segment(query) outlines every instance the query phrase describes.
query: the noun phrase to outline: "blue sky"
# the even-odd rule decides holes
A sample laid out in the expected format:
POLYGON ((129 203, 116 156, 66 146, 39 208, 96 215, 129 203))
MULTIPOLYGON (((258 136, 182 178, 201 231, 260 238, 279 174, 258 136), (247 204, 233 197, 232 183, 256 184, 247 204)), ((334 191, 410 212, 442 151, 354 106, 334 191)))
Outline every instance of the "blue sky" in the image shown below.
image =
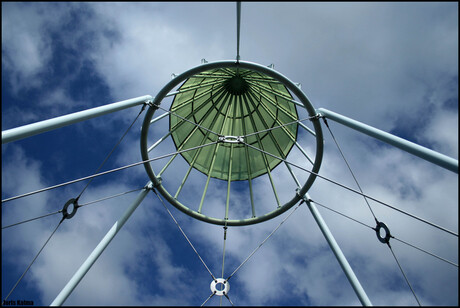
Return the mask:
MULTIPOLYGON (((277 71, 300 84, 314 106, 326 108, 392 133, 458 159, 458 3, 440 3, 268 3, 242 3, 240 59, 267 65, 273 63, 277 71)), ((2 130, 93 107, 144 95, 155 96, 171 77, 199 64, 202 58, 212 61, 236 58, 236 11, 234 2, 50 3, 2 2, 2 130)), ((154 194, 149 194, 114 240, 65 303, 69 305, 201 305, 209 295, 211 278, 154 194)), ((307 208, 302 205, 231 280, 230 298, 235 305, 356 305, 360 303, 307 208)), ((328 121, 365 193, 385 202, 458 233, 458 175, 328 121)), ((2 146, 2 199, 92 174, 141 110, 136 107, 2 146)), ((80 208, 74 218, 63 223, 11 296, 11 300, 33 300, 35 305, 49 305, 104 235, 136 196, 137 192, 80 208)), ((388 247, 378 241, 373 230, 317 206, 374 305, 417 305, 388 247)), ((392 246, 422 305, 458 305, 458 268, 392 239, 392 246)), ((60 214, 2 230, 2 299, 6 296, 60 220, 60 214)), ((458 238, 371 201, 374 212, 396 237, 458 264, 458 238)), ((2 204, 2 226, 56 211, 81 192, 87 182, 82 182, 2 204)), ((223 228, 190 218, 169 205, 170 209, 215 276, 220 276, 222 264, 223 228)), ((287 213, 258 225, 228 228, 225 267, 227 275, 237 267, 285 217, 287 213)), ((372 226, 373 218, 363 198, 318 178, 309 192, 312 199, 372 226)), ((82 203, 143 187, 148 180, 145 169, 138 166, 95 179, 81 197, 82 203)), ((351 187, 356 186, 324 125, 325 151, 320 174, 351 187)), ((107 170, 140 161, 139 140, 144 112, 103 168, 107 170)), ((277 168, 275 173, 282 199, 291 196, 295 187, 284 170, 277 168)), ((218 183, 208 192, 216 206, 225 202, 226 186, 218 183)), ((192 184, 180 195, 191 200, 201 197, 202 189, 192 184)), ((172 180, 182 179, 184 172, 176 167, 163 176, 172 180)), ((155 129, 155 137, 166 133, 168 120, 164 118, 155 129)), ((272 205, 274 199, 262 191, 256 196, 262 204, 272 205)), ((245 195, 236 186, 234 204, 245 204, 245 195)), ((303 165, 302 157, 294 151, 290 159, 303 165)), ((207 304, 220 305, 216 295, 207 304)), ((166 100, 161 107, 170 108, 166 100)), ((230 305, 224 297, 222 305, 230 305)))

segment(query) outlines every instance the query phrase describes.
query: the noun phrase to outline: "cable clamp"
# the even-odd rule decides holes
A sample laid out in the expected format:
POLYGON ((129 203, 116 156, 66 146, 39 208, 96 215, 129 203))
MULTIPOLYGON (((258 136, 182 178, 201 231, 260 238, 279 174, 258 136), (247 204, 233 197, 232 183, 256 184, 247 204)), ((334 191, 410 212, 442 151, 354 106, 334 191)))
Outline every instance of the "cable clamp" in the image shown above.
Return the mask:
POLYGON ((301 199, 304 201, 309 201, 311 200, 307 199, 306 195, 301 195, 300 192, 300 188, 296 188, 296 195, 301 199))
POLYGON ((156 109, 154 110, 158 109, 160 104, 159 103, 155 104, 154 105, 153 100, 146 100, 144 103, 144 108, 148 105, 150 107, 156 109))
POLYGON ((155 188, 156 188, 162 185, 162 178, 161 176, 157 176, 156 179, 157 180, 156 183, 151 182, 152 189, 155 188))
POLYGON ((302 204, 304 202, 315 202, 312 200, 313 199, 307 198, 306 194, 302 196, 301 194, 300 196, 300 188, 296 188, 296 194, 302 201, 299 203, 302 204))
POLYGON ((319 120, 320 118, 324 118, 324 117, 321 113, 317 113, 316 115, 310 117, 309 120, 313 121, 314 120, 319 120))
POLYGON ((218 142, 233 143, 244 143, 244 137, 242 136, 219 136, 218 138, 218 142))
MULTIPOLYGON (((142 188, 148 190, 153 190, 156 186, 151 182, 148 183, 142 188)), ((160 181, 161 183, 161 180, 160 181)))
POLYGON ((306 197, 301 195, 300 194, 300 188, 296 188, 296 194, 300 199, 304 199, 306 197))

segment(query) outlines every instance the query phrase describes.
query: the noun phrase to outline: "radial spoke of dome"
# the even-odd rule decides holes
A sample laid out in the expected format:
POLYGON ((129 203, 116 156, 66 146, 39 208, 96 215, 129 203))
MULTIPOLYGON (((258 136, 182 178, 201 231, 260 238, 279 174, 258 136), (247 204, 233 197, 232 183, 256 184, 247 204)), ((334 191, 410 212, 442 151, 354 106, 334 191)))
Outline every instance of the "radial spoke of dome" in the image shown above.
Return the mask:
POLYGON ((165 171, 177 156, 182 150, 182 148, 186 142, 186 140, 184 140, 184 141, 178 149, 177 147, 177 150, 174 155, 172 155, 170 159, 167 163, 158 174, 157 177, 160 177, 165 171))
MULTIPOLYGON (((214 166, 215 161, 220 144, 218 143, 215 148, 212 158, 210 167, 209 169, 207 178, 204 190, 203 191, 202 197, 198 208, 198 213, 201 213, 203 204, 204 202, 205 195, 206 195, 209 183, 214 166)), ((220 134, 222 135, 225 124, 226 118, 224 118, 224 121, 221 127, 220 134)), ((223 102, 219 108, 219 112, 221 112, 223 107, 226 105, 223 102)), ((228 110, 229 106, 227 104, 227 110, 228 110)))
MULTIPOLYGON (((279 125, 278 127, 283 129, 286 134, 292 139, 290 140, 295 140, 296 136, 291 131, 286 128, 287 125, 290 125, 297 124, 299 121, 297 117, 292 115, 292 113, 288 113, 284 111, 282 106, 271 101, 271 99, 264 94, 262 90, 258 90, 260 91, 256 93, 260 95, 261 95, 261 99, 264 98, 276 108, 284 113, 290 117, 293 121, 288 123, 284 123, 280 122, 277 116, 264 104, 260 105, 275 119, 277 124, 279 125)), ((271 127, 266 130, 271 130, 275 127, 271 127)))
MULTIPOLYGON (((173 112, 170 113, 183 121, 178 121, 174 126, 170 128, 171 133, 173 132, 186 122, 195 126, 194 131, 198 128, 201 128, 214 134, 214 135, 218 135, 218 134, 211 130, 205 127, 201 126, 201 125, 205 118, 204 118, 199 122, 201 123, 196 123, 188 118, 194 117, 203 107, 201 107, 212 99, 207 99, 202 105, 195 109, 194 110, 193 112, 189 114, 185 117, 183 117, 173 112)), ((225 94, 223 91, 221 95, 225 94)), ((164 110, 163 108, 159 107, 160 109, 164 110)), ((208 114, 207 112, 206 117, 208 114)))
POLYGON ((216 68, 218 69, 214 69, 212 72, 210 71, 201 72, 200 74, 216 74, 216 76, 220 76, 228 78, 231 77, 235 76, 235 71, 232 70, 228 68, 216 68))
MULTIPOLYGON (((260 89, 270 93, 276 96, 280 97, 285 100, 299 106, 300 107, 305 108, 305 107, 302 103, 298 102, 291 98, 288 99, 287 97, 268 88, 262 87, 258 84, 254 83, 249 83, 252 85, 259 88, 260 89)), ((304 125, 303 123, 299 122, 299 124, 311 134, 316 137, 316 133, 311 129, 304 125)), ((280 109, 284 112, 286 110, 282 109, 280 109)))
MULTIPOLYGON (((217 144, 214 151, 213 155, 206 182, 205 187, 203 191, 202 197, 199 205, 198 212, 201 213, 203 204, 204 203, 204 199, 207 192, 208 187, 211 176, 214 166, 215 161, 220 144, 217 144)), ((224 130, 225 124, 228 118, 227 116, 228 114, 228 110, 230 107, 229 105, 224 103, 228 97, 228 96, 223 100, 218 112, 221 113, 224 106, 227 106, 227 112, 224 113, 225 115, 220 131, 220 135, 222 135, 224 130)))
POLYGON ((236 72, 230 69, 226 68, 223 68, 220 70, 228 74, 231 79, 233 77, 236 76, 236 72))
MULTIPOLYGON (((287 133, 287 134, 292 141, 293 141, 296 146, 309 161, 312 165, 314 164, 312 160, 305 151, 296 140, 296 138, 293 138, 291 134, 287 133)), ((274 118, 277 124, 280 124, 281 128, 286 126, 281 126, 282 125, 281 123, 272 112, 263 104, 260 105, 264 108, 264 110, 267 112, 274 118)), ((295 123, 301 123, 298 119, 295 123)), ((283 130, 286 132, 286 129, 283 130)), ((283 158, 285 158, 284 155, 283 158)), ((266 131, 268 130, 263 130, 266 131)))
POLYGON ((244 77, 245 77, 254 73, 253 71, 249 70, 241 70, 240 68, 239 72, 239 76, 244 77))
MULTIPOLYGON (((250 134, 246 134, 242 137, 248 137, 257 134, 265 133, 266 132, 280 128, 295 124, 301 124, 302 121, 310 120, 316 117, 307 117, 309 118, 300 119, 282 124, 275 126, 271 127, 267 129, 260 130, 256 132, 248 133, 250 134)), ((277 121, 280 123, 282 122, 277 121)))
MULTIPOLYGON (((192 122, 195 126, 193 129, 177 148, 179 152, 182 149, 186 143, 201 125, 205 120, 211 111, 213 109, 209 109, 204 117, 200 120, 198 124, 192 122)), ((159 173, 157 176, 161 176, 161 175, 167 168, 177 156, 177 154, 173 155, 168 162, 159 173)), ((206 103, 213 98, 211 98, 207 100, 192 113, 187 116, 188 117, 192 116, 193 115, 201 109, 200 107, 204 106, 205 104, 206 103)), ((171 132, 175 130, 183 123, 185 123, 185 121, 181 121, 171 129, 171 132)), ((219 89, 219 97, 216 99, 219 100, 224 95, 228 96, 228 94, 223 91, 221 92, 219 89)), ((207 130, 207 131, 208 133, 213 131, 207 130)), ((212 132, 217 135, 219 134, 212 132)))
POLYGON ((152 124, 169 115, 170 115, 170 111, 169 111, 167 112, 166 112, 157 117, 156 118, 151 120, 150 123, 151 124, 152 124))
MULTIPOLYGON (((260 82, 253 82, 249 80, 248 79, 248 83, 259 88, 286 100, 290 102, 294 103, 300 106, 304 106, 303 104, 294 100, 293 97, 287 95, 281 92, 273 90, 273 88, 267 86, 260 82)), ((270 82, 266 80, 265 82, 270 82)))
MULTIPOLYGON (((200 149, 196 151, 192 160, 190 163, 190 166, 184 178, 175 195, 174 198, 178 199, 177 198, 185 183, 196 161, 196 160, 201 152, 202 148, 200 148, 200 149)), ((210 131, 206 131, 206 133, 201 140, 200 144, 203 144, 209 137, 210 131)), ((205 122, 204 121, 209 115, 213 109, 211 108, 210 108, 202 119, 201 122, 205 122)), ((210 127, 214 127, 216 120, 217 122, 217 117, 213 117, 210 127)), ((222 112, 222 110, 225 105, 226 104, 222 104, 219 108, 218 113, 222 112)), ((190 136, 194 133, 192 132, 189 136, 190 136)), ((222 132, 221 130, 220 135, 222 132)))
POLYGON ((232 173, 233 155, 233 144, 231 144, 230 147, 230 153, 228 177, 227 190, 227 194, 225 211, 225 215, 224 219, 227 220, 228 220, 228 216, 230 199, 230 193, 232 177, 231 178, 232 173))
MULTIPOLYGON (((231 78, 231 76, 227 76, 222 74, 206 73, 202 73, 194 75, 189 79, 194 78, 204 78, 221 79, 227 79, 231 78)), ((219 82, 222 82, 222 80, 219 80, 219 82)))
MULTIPOLYGON (((170 93, 174 95, 181 94, 207 86, 212 86, 224 82, 221 80, 212 80, 214 81, 210 81, 203 83, 203 82, 197 85, 195 85, 188 87, 182 87, 177 90, 177 91, 170 93)), ((215 77, 214 79, 216 79, 215 77)))
MULTIPOLYGON (((262 87, 260 83, 255 83, 247 82, 258 89, 260 94, 268 101, 277 108, 282 111, 282 112, 293 120, 297 120, 297 119, 294 115, 293 117, 292 111, 288 110, 285 109, 285 107, 279 104, 278 105, 276 101, 272 101, 272 98, 266 95, 264 92, 269 92, 273 94, 276 93, 271 89, 266 87, 262 87)), ((292 98, 286 99, 285 96, 279 96, 283 99, 288 100, 292 100, 292 98)))
MULTIPOLYGON (((157 146, 174 132, 180 125, 178 125, 172 129, 169 130, 164 136, 160 138, 151 146, 147 149, 147 152, 150 152, 157 146)), ((156 118, 157 119, 167 114, 170 114, 170 112, 168 112, 156 118)), ((151 125, 153 123, 155 119, 150 122, 151 125)), ((185 123, 183 122, 185 121, 181 122, 179 123, 185 123)))
MULTIPOLYGON (((251 83, 251 85, 253 85, 261 90, 263 90, 269 92, 282 98, 287 100, 288 101, 293 102, 298 105, 304 108, 304 105, 295 101, 291 99, 287 99, 285 96, 278 94, 280 93, 275 92, 268 88, 262 87, 258 84, 255 84, 251 83)), ((312 135, 315 137, 316 137, 316 133, 311 129, 301 122, 299 120, 299 125, 303 127, 306 130, 312 135)), ((286 114, 292 118, 292 115, 282 108, 279 109, 281 110, 286 114)), ((264 97, 268 99, 270 103, 274 103, 268 98, 264 93, 264 97)), ((281 106, 277 106, 277 108, 279 107, 281 106)), ((264 92, 262 91, 261 91, 262 93, 264 92)), ((276 107, 276 103, 273 104, 275 104, 276 107)))
MULTIPOLYGON (((301 123, 302 125, 301 121, 307 120, 310 118, 305 118, 307 119, 298 120, 272 127, 268 129, 259 130, 259 131, 244 135, 243 137, 247 137, 246 138, 257 134, 261 134, 266 132, 280 128, 284 126, 292 125, 292 124, 296 123, 302 126, 301 123)), ((292 141, 295 141, 295 144, 308 160, 313 164, 313 162, 312 160, 302 147, 300 145, 298 142, 291 138, 292 141)))
POLYGON ((272 79, 270 79, 262 77, 259 78, 251 76, 244 78, 248 81, 251 81, 260 82, 276 84, 282 84, 280 85, 284 84, 276 80, 272 79))
MULTIPOLYGON (((276 191, 268 162, 266 155, 262 155, 269 179, 276 199, 278 207, 280 206, 278 195, 276 191)), ((253 106, 255 106, 255 103, 253 102, 251 97, 246 93, 244 96, 247 100, 245 100, 246 105, 249 111, 249 109, 248 102, 246 101, 249 100, 253 106)), ((252 114, 249 114, 249 117, 254 131, 258 130, 253 117, 252 114)), ((259 135, 256 135, 257 138, 257 142, 260 148, 264 148, 260 138, 259 135)))
MULTIPOLYGON (((196 100, 201 98, 202 97, 207 95, 216 89, 213 87, 209 87, 211 88, 207 89, 198 95, 194 95, 186 101, 183 102, 173 110, 168 112, 176 112, 180 109, 192 103, 196 100)), ((219 94, 218 92, 223 91, 221 88, 215 95, 219 94)), ((195 88, 194 90, 196 90, 195 88)))
POLYGON ((151 151, 163 141, 169 136, 171 135, 172 131, 167 131, 169 132, 155 142, 152 146, 148 148, 147 152, 150 152, 151 151))
MULTIPOLYGON (((190 165, 190 166, 187 171, 181 183, 174 196, 174 197, 176 200, 178 196, 186 182, 195 162, 197 155, 196 153, 195 156, 190 165)), ((195 152, 198 153, 198 152, 199 151, 195 152)))
POLYGON ((316 137, 316 133, 311 129, 304 124, 305 123, 299 122, 298 122, 301 127, 303 128, 312 135, 316 137))
MULTIPOLYGON (((249 150, 247 146, 244 147, 245 151, 246 161, 248 172, 248 180, 250 196, 251 205, 252 213, 252 217, 256 217, 254 202, 253 195, 252 185, 251 174, 252 174, 250 161, 249 154, 249 150)), ((238 97, 240 110, 241 114, 243 114, 243 106, 242 97, 240 96, 238 97)), ((246 128, 245 122, 243 119, 242 124, 242 128, 244 133, 247 131, 246 128)))
POLYGON ((204 200, 205 196, 207 192, 208 186, 210 180, 214 165, 217 151, 219 147, 220 144, 216 144, 215 150, 212 158, 210 168, 208 173, 207 180, 205 186, 199 206, 198 211, 198 213, 201 213, 204 200))
MULTIPOLYGON (((262 130, 252 133, 245 135, 242 137, 247 137, 258 134, 264 133, 281 127, 282 126, 290 125, 293 123, 303 124, 299 121, 301 121, 303 120, 299 120, 297 121, 295 121, 281 125, 277 126, 267 129, 262 130)), ((295 143, 294 143, 296 146, 309 161, 313 166, 314 163, 306 152, 297 141, 296 142, 294 138, 295 143)))
MULTIPOLYGON (((229 95, 225 91, 223 87, 220 87, 215 94, 207 99, 197 107, 192 109, 195 111, 189 113, 185 118, 175 113, 176 111, 185 105, 190 103, 197 99, 201 98, 204 95, 200 95, 196 97, 192 97, 192 98, 184 102, 180 105, 173 111, 170 111, 172 115, 173 115, 183 120, 175 124, 174 127, 171 127, 171 130, 175 130, 177 125, 179 126, 186 122, 194 125, 199 128, 200 126, 209 114, 209 110, 200 122, 196 123, 190 120, 191 117, 193 117, 207 105, 214 100, 219 102, 224 95, 229 95)), ((202 129, 208 130, 217 135, 218 134, 207 128, 202 129)), ((212 89, 207 93, 217 89, 212 89)))
MULTIPOLYGON (((228 176, 227 195, 225 214, 224 220, 228 220, 228 216, 230 200, 230 196, 231 190, 230 192, 231 186, 232 177, 233 157, 234 145, 230 143, 230 151, 228 176)), ((231 100, 231 104, 233 104, 233 116, 236 117, 237 113, 236 114, 237 106, 236 98, 235 98, 231 100)), ((235 135, 235 121, 230 121, 231 128, 230 130, 232 135, 235 135)), ((230 104, 229 107, 230 109, 230 104)))
MULTIPOLYGON (((300 184, 288 163, 285 160, 286 158, 281 147, 276 139, 273 135, 271 129, 268 133, 279 154, 283 159, 286 166, 291 175, 298 186, 298 187, 302 187, 301 186, 300 184)), ((261 105, 267 113, 271 115, 275 121, 275 122, 280 123, 276 116, 263 104, 261 104, 261 105)), ((259 109, 255 109, 262 122, 265 127, 269 127, 261 113, 259 109)), ((284 130, 287 135, 295 142, 295 138, 291 138, 293 137, 285 130, 284 130)), ((254 96, 254 92, 253 94, 251 90, 250 94, 254 96)), ((251 102, 253 103, 252 99, 251 102)))
POLYGON ((312 160, 300 144, 296 141, 295 144, 296 146, 300 151, 307 159, 312 165, 314 164, 313 160, 312 160))

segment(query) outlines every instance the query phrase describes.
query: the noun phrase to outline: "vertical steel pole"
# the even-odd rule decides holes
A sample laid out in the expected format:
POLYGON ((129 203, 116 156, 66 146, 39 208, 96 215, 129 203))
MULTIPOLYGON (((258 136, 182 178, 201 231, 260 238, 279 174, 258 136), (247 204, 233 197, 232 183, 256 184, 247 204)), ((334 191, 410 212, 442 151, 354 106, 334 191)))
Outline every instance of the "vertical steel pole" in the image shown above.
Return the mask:
POLYGON ((309 202, 310 198, 307 193, 304 198, 304 199, 312 214, 317 223, 326 239, 329 245, 336 257, 345 274, 353 288, 363 306, 372 306, 372 304, 352 269, 329 229, 315 205, 311 202, 309 202))
POLYGON ((100 116, 145 103, 153 100, 152 96, 148 95, 126 100, 93 108, 42 121, 3 131, 2 132, 2 144, 18 140, 45 132, 82 121, 100 116))
POLYGON ((440 166, 456 173, 458 173, 458 161, 452 158, 427 148, 411 142, 386 132, 360 122, 339 114, 323 108, 318 108, 317 112, 329 119, 330 119, 363 133, 392 145, 432 163, 440 166))
POLYGON ((237 55, 236 60, 239 61, 240 59, 239 46, 240 48, 240 31, 241 13, 241 1, 238 1, 236 5, 237 5, 237 55))
POLYGON ((153 188, 153 184, 150 181, 138 195, 134 201, 120 218, 112 227, 86 260, 80 267, 64 288, 62 290, 51 304, 51 306, 58 306, 62 305, 84 276, 109 244, 131 215, 143 200, 146 196, 149 191, 153 188))

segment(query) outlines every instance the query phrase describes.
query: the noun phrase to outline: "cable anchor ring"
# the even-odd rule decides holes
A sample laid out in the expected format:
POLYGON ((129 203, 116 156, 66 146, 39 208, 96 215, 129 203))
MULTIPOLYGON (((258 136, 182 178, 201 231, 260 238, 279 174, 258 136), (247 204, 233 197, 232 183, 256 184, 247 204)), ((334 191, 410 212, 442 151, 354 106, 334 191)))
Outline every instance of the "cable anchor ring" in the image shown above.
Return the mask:
POLYGON ((378 238, 380 242, 388 244, 391 237, 391 235, 388 227, 382 222, 377 222, 377 224, 375 230, 378 238), (385 236, 383 237, 381 236, 380 231, 383 228, 385 231, 385 236))
POLYGON ((76 213, 79 206, 78 204, 78 200, 74 198, 73 198, 69 200, 68 200, 62 209, 63 219, 69 219, 73 217, 76 213), (71 213, 68 212, 68 207, 72 204, 73 204, 73 208, 71 213))
POLYGON ((211 282, 210 288, 213 294, 220 296, 227 296, 229 289, 230 291, 230 286, 227 280, 226 280, 222 278, 217 278, 211 282), (215 286, 220 285, 220 287, 219 289, 215 286), (223 289, 222 287, 223 285, 223 289))

